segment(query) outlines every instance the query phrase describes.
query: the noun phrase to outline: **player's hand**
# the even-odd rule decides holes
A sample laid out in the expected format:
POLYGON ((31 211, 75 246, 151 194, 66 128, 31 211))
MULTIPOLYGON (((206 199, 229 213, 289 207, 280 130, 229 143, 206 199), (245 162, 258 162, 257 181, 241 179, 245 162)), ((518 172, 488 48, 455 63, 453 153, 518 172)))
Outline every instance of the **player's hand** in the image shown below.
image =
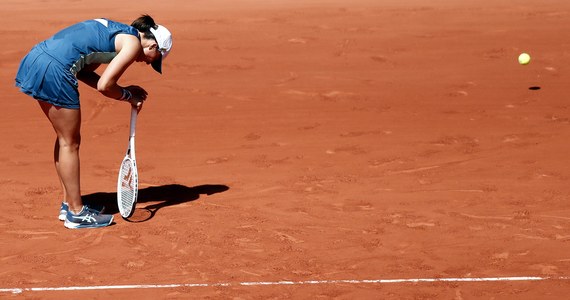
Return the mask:
POLYGON ((131 85, 131 86, 124 87, 131 92, 132 96, 132 97, 129 101, 133 107, 136 107, 139 112, 142 108, 144 102, 147 98, 148 94, 142 87, 134 85, 131 85))
POLYGON ((142 108, 144 101, 140 101, 136 100, 134 98, 129 101, 133 107, 135 107, 139 113, 142 109, 142 108))

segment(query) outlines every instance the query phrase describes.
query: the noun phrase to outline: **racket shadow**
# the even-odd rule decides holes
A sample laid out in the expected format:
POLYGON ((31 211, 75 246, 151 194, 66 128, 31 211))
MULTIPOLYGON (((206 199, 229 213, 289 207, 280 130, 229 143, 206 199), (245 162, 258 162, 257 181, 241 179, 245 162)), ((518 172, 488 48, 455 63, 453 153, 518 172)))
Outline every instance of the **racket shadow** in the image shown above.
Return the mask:
MULTIPOLYGON (((168 184, 170 185, 153 186, 139 189, 137 204, 133 217, 128 220, 132 222, 142 222, 147 221, 153 218, 157 211, 164 207, 181 204, 187 202, 198 200, 201 195, 211 195, 227 191, 229 187, 225 185, 209 184, 190 187, 178 184, 168 184), (143 205, 148 202, 153 202, 153 204, 143 205)), ((105 209, 104 213, 109 214, 116 214, 119 212, 117 204, 117 193, 99 192, 81 196, 85 205, 93 204, 104 205, 105 209)))

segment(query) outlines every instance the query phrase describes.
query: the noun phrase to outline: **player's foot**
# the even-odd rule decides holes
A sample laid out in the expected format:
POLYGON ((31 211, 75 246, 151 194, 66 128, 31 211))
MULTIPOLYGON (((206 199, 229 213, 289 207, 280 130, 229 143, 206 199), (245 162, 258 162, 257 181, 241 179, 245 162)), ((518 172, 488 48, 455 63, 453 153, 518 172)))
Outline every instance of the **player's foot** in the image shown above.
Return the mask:
POLYGON ((67 213, 69 209, 68 204, 64 202, 62 202, 59 213, 58 219, 61 221, 65 221, 67 213))
MULTIPOLYGON (((67 213, 69 209, 68 203, 62 202, 58 218, 61 221, 65 221, 67 213)), ((103 205, 91 204, 87 205, 86 204, 87 210, 88 209, 98 214, 103 213, 105 208, 103 205)))
POLYGON ((113 220, 113 215, 100 214, 97 212, 88 208, 87 206, 83 206, 82 210, 77 214, 75 214, 68 210, 64 224, 65 227, 73 229, 80 228, 95 228, 107 226, 111 224, 113 220))

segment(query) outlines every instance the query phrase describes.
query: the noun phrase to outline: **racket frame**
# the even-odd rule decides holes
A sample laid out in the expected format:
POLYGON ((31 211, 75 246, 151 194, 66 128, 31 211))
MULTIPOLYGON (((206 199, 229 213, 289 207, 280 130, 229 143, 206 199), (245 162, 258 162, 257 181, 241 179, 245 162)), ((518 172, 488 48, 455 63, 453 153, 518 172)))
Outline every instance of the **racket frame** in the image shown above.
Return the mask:
POLYGON ((117 183, 117 203, 121 216, 125 219, 131 217, 134 212, 137 201, 138 195, 138 172, 136 163, 135 142, 135 137, 136 121, 138 113, 137 109, 131 106, 130 129, 129 142, 125 157, 122 162, 120 167, 119 172, 117 183), (123 178, 126 174, 123 174, 123 164, 130 163, 131 165, 132 174, 131 175, 133 183, 133 201, 130 207, 124 208, 122 203, 122 186, 123 178))

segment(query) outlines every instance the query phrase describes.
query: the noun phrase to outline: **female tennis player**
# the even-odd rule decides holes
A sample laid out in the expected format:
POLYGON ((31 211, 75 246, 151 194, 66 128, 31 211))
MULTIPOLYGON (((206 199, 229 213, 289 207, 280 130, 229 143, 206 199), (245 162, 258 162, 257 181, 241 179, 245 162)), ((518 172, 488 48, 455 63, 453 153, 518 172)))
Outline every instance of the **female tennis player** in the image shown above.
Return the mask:
POLYGON ((122 75, 133 62, 143 62, 151 65, 157 72, 162 73, 162 62, 170 52, 172 45, 172 34, 163 26, 159 25, 148 15, 143 15, 135 20, 129 25, 106 19, 94 19, 78 23, 60 31, 50 38, 34 46, 21 62, 15 81, 21 91, 37 100, 41 108, 52 125, 57 136, 54 149, 54 163, 63 191, 63 199, 59 217, 67 228, 96 228, 110 225, 113 220, 113 215, 102 214, 100 210, 84 205, 81 198, 80 183, 80 161, 79 156, 81 115, 78 82, 80 80, 109 98, 128 102, 140 110, 147 96, 147 92, 140 86, 119 86, 118 81, 122 75), (109 64, 100 75, 95 71, 102 64, 109 64))

